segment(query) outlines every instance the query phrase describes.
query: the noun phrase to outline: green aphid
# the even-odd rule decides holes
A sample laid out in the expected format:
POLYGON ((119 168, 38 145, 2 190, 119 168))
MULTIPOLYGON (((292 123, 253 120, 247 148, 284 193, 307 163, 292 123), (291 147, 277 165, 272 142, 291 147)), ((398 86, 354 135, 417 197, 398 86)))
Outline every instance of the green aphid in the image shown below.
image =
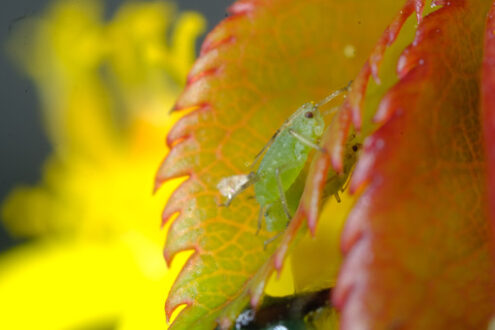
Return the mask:
MULTIPOLYGON (((358 153, 361 148, 361 144, 355 140, 355 136, 353 133, 346 145, 345 150, 342 173, 337 173, 330 167, 324 187, 322 198, 323 202, 333 195, 339 203, 341 200, 338 192, 344 192, 350 174, 357 160, 358 153)), ((285 229, 287 223, 287 219, 280 199, 271 204, 264 214, 265 218, 266 228, 269 231, 279 231, 285 229)), ((305 186, 307 174, 307 165, 301 172, 292 185, 286 192, 286 196, 287 206, 290 214, 294 214, 298 206, 305 186)))
POLYGON ((340 201, 339 191, 343 192, 346 188, 346 183, 353 168, 357 160, 358 153, 362 146, 363 145, 355 140, 356 136, 352 134, 346 145, 344 149, 345 151, 343 161, 343 166, 342 173, 336 173, 331 167, 330 169, 324 187, 322 198, 324 201, 333 194, 339 203, 340 201))
POLYGON ((323 151, 318 144, 326 126, 323 117, 318 108, 327 103, 348 90, 348 86, 334 92, 318 103, 310 102, 304 104, 289 117, 275 133, 269 141, 256 156, 252 166, 262 159, 256 171, 243 175, 236 175, 222 179, 217 186, 222 195, 228 198, 222 206, 228 206, 236 196, 254 183, 255 198, 260 206, 258 225, 259 230, 264 215, 268 231, 283 229, 292 217, 298 204, 303 190, 306 173, 305 169, 309 154, 314 149, 323 151))

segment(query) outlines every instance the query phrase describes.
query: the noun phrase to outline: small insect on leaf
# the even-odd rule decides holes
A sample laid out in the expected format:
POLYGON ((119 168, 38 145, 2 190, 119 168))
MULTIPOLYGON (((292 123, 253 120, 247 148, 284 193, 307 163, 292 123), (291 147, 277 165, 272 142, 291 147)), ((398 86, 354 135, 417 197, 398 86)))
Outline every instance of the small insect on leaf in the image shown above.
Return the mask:
POLYGON ((346 144, 345 150, 348 151, 344 153, 343 160, 343 166, 341 174, 337 172, 332 168, 330 168, 324 187, 322 197, 322 202, 326 201, 330 196, 334 195, 336 199, 339 204, 341 202, 339 192, 344 192, 346 189, 349 182, 349 177, 354 167, 358 157, 359 152, 362 148, 362 144, 356 141, 356 135, 352 133, 346 144))
POLYGON ((249 186, 251 181, 254 177, 254 173, 245 174, 235 175, 228 177, 224 178, 217 184, 217 188, 221 194, 223 196, 227 198, 227 202, 221 206, 228 206, 235 196, 244 190, 249 186))
POLYGON ((307 171, 305 170, 309 154, 312 149, 323 151, 319 145, 320 140, 325 128, 325 123, 319 108, 323 105, 331 101, 341 94, 348 91, 349 85, 334 92, 318 103, 310 102, 304 104, 300 107, 285 121, 268 142, 255 157, 252 167, 261 159, 257 170, 248 174, 236 175, 224 178, 216 185, 222 196, 228 197, 223 206, 228 206, 236 196, 250 186, 254 184, 255 197, 260 206, 258 225, 259 230, 264 216, 268 231, 278 231, 283 229, 292 217, 298 205, 304 187, 304 183, 307 171))

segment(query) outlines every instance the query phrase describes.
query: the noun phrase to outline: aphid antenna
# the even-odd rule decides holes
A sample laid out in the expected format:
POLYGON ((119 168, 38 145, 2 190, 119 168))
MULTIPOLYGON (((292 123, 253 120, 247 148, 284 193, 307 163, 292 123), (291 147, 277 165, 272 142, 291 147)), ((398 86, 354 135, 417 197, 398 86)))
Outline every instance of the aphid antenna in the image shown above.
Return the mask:
POLYGON ((260 210, 259 211, 257 225, 256 236, 258 235, 262 227, 262 224, 264 212, 264 207, 262 206, 260 206, 260 210))
POLYGON ((289 129, 289 134, 290 134, 297 139, 302 143, 316 150, 318 150, 321 152, 325 152, 325 151, 322 147, 317 144, 314 143, 306 138, 295 131, 291 129, 289 129))
POLYGON ((253 168, 267 149, 269 148, 280 132, 280 129, 278 129, 273 135, 270 139, 264 146, 256 155, 253 161, 248 167, 249 168, 253 168))
POLYGON ((323 116, 328 116, 328 115, 336 113, 340 107, 341 106, 337 106, 335 107, 334 107, 330 109, 323 112, 322 113, 323 116))
POLYGON ((336 90, 322 100, 320 102, 316 103, 316 107, 320 107, 328 103, 334 99, 341 94, 346 92, 350 90, 350 87, 352 83, 352 79, 346 86, 337 90, 336 90))
MULTIPOLYGON (((273 135, 271 138, 258 153, 253 161, 247 168, 253 168, 267 149, 270 147, 273 142, 281 132, 291 125, 295 118, 301 115, 302 112, 307 110, 301 107, 289 117, 273 135)), ((317 108, 329 102, 341 94, 349 91, 350 87, 352 83, 352 79, 346 86, 333 92, 321 101, 315 104, 317 108)), ((335 111, 337 110, 331 109, 335 111)))
POLYGON ((264 251, 266 251, 269 244, 270 244, 280 237, 280 236, 285 232, 281 231, 271 238, 268 239, 264 241, 263 246, 264 251))

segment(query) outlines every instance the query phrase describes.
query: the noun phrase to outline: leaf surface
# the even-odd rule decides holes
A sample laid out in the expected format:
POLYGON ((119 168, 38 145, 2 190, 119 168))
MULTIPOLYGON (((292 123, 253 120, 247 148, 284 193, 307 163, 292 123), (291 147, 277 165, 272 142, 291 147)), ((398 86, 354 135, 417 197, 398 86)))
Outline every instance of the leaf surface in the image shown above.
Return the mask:
POLYGON ((341 310, 341 326, 345 329, 368 328, 425 328, 430 329, 453 328, 485 328, 492 314, 495 288, 493 278, 493 265, 490 253, 491 240, 487 209, 484 145, 480 119, 480 80, 484 26, 490 1, 441 1, 443 7, 424 18, 418 29, 414 42, 404 53, 398 63, 399 82, 384 97, 373 119, 382 126, 368 138, 351 182, 351 189, 362 193, 347 222, 342 238, 342 247, 346 255, 333 300, 341 310))
MULTIPOLYGON (((486 182, 488 203, 488 210, 493 233, 495 233, 495 92, 495 6, 492 7, 489 13, 485 31, 484 48, 484 52, 482 68, 482 84, 481 89, 482 101, 482 113, 484 137, 488 173, 486 182)), ((495 251, 492 253, 495 255, 495 251)))
POLYGON ((178 317, 171 328, 188 329, 200 326, 207 328, 219 321, 225 328, 248 300, 247 293, 263 286, 273 245, 264 252, 263 242, 274 235, 263 230, 256 236, 258 205, 247 196, 254 194, 251 190, 238 197, 229 208, 219 208, 220 198, 216 185, 222 178, 249 171, 246 166, 274 132, 292 112, 304 102, 321 99, 334 90, 342 87, 355 77, 386 25, 394 16, 402 4, 383 0, 373 2, 357 0, 343 2, 322 0, 301 1, 289 0, 238 1, 230 9, 230 16, 212 31, 206 39, 200 56, 190 73, 187 86, 176 105, 176 110, 189 111, 169 133, 167 140, 171 150, 157 174, 157 186, 170 179, 183 176, 189 177, 169 200, 164 212, 164 222, 178 214, 170 226, 164 254, 168 262, 180 251, 193 249, 195 253, 191 257, 171 290, 166 306, 168 317, 179 305, 188 304, 178 317))

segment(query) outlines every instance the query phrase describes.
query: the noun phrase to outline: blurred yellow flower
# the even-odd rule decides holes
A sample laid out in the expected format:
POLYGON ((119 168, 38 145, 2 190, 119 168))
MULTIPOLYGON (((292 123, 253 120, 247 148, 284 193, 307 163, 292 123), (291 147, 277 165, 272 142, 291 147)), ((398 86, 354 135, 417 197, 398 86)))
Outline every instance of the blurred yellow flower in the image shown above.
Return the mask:
POLYGON ((166 231, 158 231, 161 210, 174 186, 169 185, 151 197, 155 172, 165 152, 164 134, 177 118, 167 114, 181 88, 194 58, 194 43, 204 27, 204 19, 196 13, 176 14, 173 6, 163 2, 141 2, 124 4, 109 22, 104 22, 102 2, 94 0, 66 1, 55 2, 42 16, 23 22, 8 46, 9 53, 36 84, 43 112, 43 120, 54 151, 46 163, 42 181, 36 187, 17 187, 2 205, 2 216, 5 225, 13 236, 31 238, 28 242, 0 256, 0 329, 50 329, 115 327, 119 329, 163 329, 165 325, 164 301, 172 281, 187 256, 183 255, 176 259, 171 270, 167 270, 161 253, 166 231), (171 40, 165 36, 172 27, 171 40))

